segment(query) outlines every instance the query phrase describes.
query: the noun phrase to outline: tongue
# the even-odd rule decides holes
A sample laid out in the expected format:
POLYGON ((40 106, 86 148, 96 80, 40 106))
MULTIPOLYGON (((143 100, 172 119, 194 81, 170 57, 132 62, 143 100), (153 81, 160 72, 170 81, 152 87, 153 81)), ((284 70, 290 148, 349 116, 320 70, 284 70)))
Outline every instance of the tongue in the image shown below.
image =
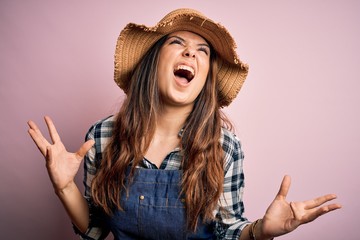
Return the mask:
POLYGON ((176 80, 181 84, 186 85, 184 84, 188 84, 188 80, 186 78, 182 77, 176 76, 176 80))

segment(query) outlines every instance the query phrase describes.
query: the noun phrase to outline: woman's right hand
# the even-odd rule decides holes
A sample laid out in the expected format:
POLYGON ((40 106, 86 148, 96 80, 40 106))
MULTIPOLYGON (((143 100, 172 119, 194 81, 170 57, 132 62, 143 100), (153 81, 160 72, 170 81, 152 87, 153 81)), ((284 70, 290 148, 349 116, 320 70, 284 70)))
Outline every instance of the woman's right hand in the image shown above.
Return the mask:
POLYGON ((93 146, 94 142, 93 140, 89 140, 82 145, 77 152, 73 153, 68 152, 65 147, 61 141, 60 137, 50 117, 45 117, 45 121, 51 138, 52 144, 48 142, 42 134, 40 130, 37 126, 33 121, 29 121, 28 124, 30 128, 28 132, 42 154, 45 157, 47 170, 51 181, 53 185, 55 192, 63 191, 72 184, 74 183, 74 179, 79 169, 82 160, 85 155, 90 149, 93 146))

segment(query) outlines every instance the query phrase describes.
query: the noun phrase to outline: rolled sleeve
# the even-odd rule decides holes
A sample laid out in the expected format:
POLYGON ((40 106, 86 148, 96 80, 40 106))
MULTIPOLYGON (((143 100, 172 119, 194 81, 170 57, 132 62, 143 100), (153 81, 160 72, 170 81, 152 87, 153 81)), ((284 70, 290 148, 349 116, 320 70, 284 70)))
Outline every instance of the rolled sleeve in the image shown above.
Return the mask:
POLYGON ((80 239, 89 240, 100 240, 106 238, 110 231, 105 224, 104 213, 100 207, 95 206, 92 199, 91 190, 91 183, 100 165, 101 160, 103 151, 105 148, 107 143, 111 136, 111 131, 113 123, 112 116, 108 118, 103 120, 96 123, 91 127, 86 135, 85 141, 93 139, 95 143, 91 149, 87 153, 84 158, 84 178, 83 182, 85 187, 85 194, 84 196, 88 203, 89 209, 90 218, 89 222, 89 226, 85 234, 80 232, 76 227, 74 227, 75 231, 80 237, 80 239))
POLYGON ((234 134, 226 130, 223 130, 223 138, 221 142, 223 147, 225 162, 224 192, 219 199, 218 209, 216 213, 217 222, 216 231, 219 239, 223 239, 234 240, 239 238, 243 229, 250 223, 244 215, 244 206, 243 199, 244 183, 243 162, 244 156, 240 142, 234 134))

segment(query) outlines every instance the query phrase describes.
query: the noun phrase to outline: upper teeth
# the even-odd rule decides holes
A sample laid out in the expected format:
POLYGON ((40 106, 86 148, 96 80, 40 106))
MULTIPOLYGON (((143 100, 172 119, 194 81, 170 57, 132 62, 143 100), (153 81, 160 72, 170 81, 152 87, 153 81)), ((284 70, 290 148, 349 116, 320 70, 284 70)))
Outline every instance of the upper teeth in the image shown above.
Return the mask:
POLYGON ((184 70, 186 70, 190 72, 191 72, 192 75, 194 75, 194 69, 191 67, 184 65, 178 65, 175 70, 176 71, 177 70, 181 70, 179 69, 184 70))

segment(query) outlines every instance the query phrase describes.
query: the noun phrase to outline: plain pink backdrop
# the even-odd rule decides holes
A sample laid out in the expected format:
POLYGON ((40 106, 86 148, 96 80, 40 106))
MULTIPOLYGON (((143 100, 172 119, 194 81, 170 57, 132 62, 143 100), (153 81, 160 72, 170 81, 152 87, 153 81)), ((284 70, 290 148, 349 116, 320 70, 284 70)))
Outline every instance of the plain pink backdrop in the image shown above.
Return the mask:
MULTIPOLYGON (((245 169, 246 183, 245 196, 246 216, 252 220, 261 217, 277 192, 279 185, 284 174, 291 174, 293 182, 288 197, 288 201, 305 200, 327 193, 336 193, 344 208, 324 216, 312 223, 301 227, 294 232, 278 239, 304 240, 302 239, 352 240, 359 239, 357 226, 360 209, 359 197, 360 141, 360 44, 360 2, 355 0, 303 1, 276 0, 272 1, 195 1, 185 0, 176 2, 155 0, 149 1, 91 1, 87 0, 69 1, 21 1, 1 0, 0 7, 0 108, 1 113, 0 136, 0 150, 2 154, 0 162, 0 239, 78 239, 73 233, 68 219, 49 182, 43 159, 27 133, 27 120, 32 119, 46 132, 42 116, 49 115, 53 118, 64 142, 70 151, 75 151, 83 141, 86 132, 92 123, 115 112, 124 96, 113 81, 113 54, 117 37, 121 29, 130 21, 153 25, 167 12, 179 7, 189 7, 197 9, 227 27, 238 43, 238 52, 241 59, 250 64, 250 74, 237 99, 225 110, 234 123, 245 152, 245 169)), ((77 180, 82 188, 82 169, 77 180)))

